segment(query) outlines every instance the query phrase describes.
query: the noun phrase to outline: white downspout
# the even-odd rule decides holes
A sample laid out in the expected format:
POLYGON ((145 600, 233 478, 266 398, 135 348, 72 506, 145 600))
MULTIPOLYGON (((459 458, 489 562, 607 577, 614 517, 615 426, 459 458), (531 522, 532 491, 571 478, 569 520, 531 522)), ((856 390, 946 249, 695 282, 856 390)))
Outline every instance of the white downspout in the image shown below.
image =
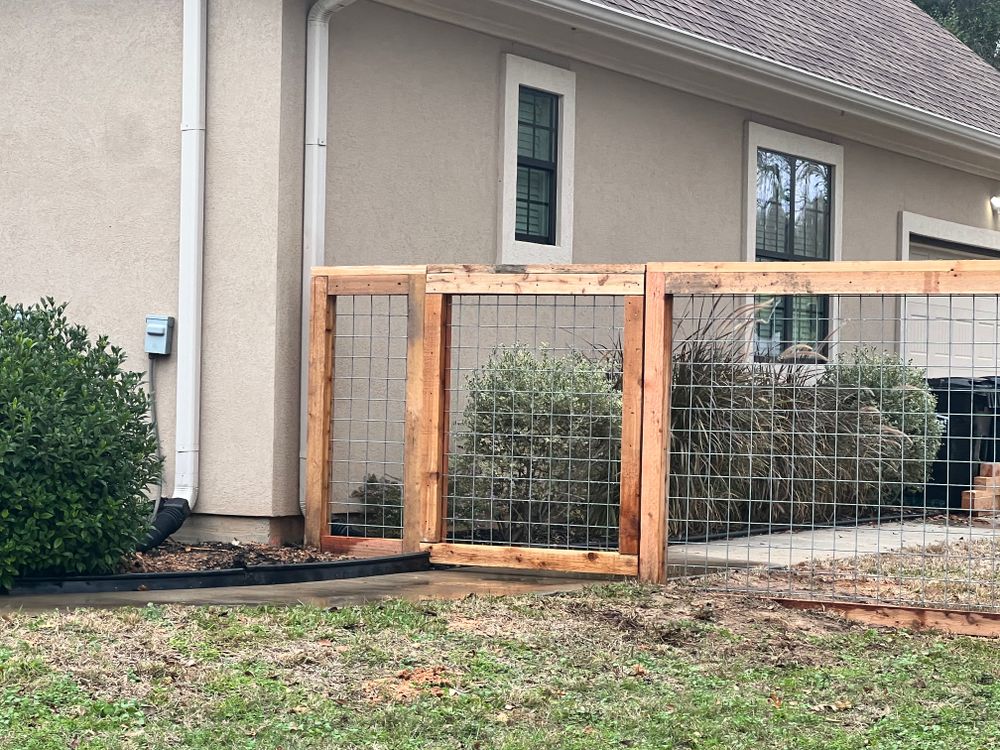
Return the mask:
POLYGON ((318 0, 310 9, 307 22, 304 172, 302 254, 300 381, 299 490, 299 504, 304 513, 308 390, 308 365, 310 293, 310 275, 312 266, 325 265, 326 147, 328 119, 328 83, 330 20, 333 13, 351 4, 355 0, 318 0))
POLYGON ((173 497, 186 501, 189 508, 193 509, 198 499, 201 377, 205 169, 207 33, 207 0, 183 0, 181 157, 178 271, 176 418, 176 446, 173 497))

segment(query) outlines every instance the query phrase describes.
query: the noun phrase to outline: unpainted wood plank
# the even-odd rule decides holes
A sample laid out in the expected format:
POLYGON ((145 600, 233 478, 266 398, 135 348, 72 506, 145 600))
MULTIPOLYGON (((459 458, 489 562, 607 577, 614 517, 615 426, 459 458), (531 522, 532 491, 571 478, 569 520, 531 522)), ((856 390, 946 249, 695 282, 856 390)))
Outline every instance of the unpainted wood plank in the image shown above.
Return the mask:
POLYGON ((355 266, 318 266, 311 268, 312 276, 324 276, 332 278, 359 276, 410 275, 422 275, 426 273, 427 265, 359 265, 355 266))
POLYGON ((306 502, 304 528, 305 544, 318 547, 321 537, 329 531, 330 453, 330 437, 332 414, 332 384, 334 360, 335 300, 327 294, 327 277, 320 276, 312 278, 311 297, 307 416, 306 502))
POLYGON ((639 561, 639 580, 654 583, 664 582, 666 574, 667 498, 669 482, 670 400, 672 333, 672 298, 665 294, 666 277, 662 273, 647 274, 644 321, 643 418, 642 426, 639 561))
POLYGON ((424 389, 424 355, 425 275, 411 275, 408 284, 406 379, 403 472, 403 551, 418 551, 423 529, 421 493, 423 467, 420 456, 424 389))
POLYGON ((453 299, 446 295, 443 300, 441 350, 440 361, 441 383, 440 388, 439 445, 438 449, 440 472, 438 487, 436 530, 435 539, 439 541, 444 537, 449 473, 449 452, 451 419, 450 415, 451 363, 453 329, 452 325, 453 299))
POLYGON ((429 550, 431 563, 543 570, 558 572, 581 572, 610 575, 635 576, 638 565, 637 558, 609 551, 590 551, 439 543, 422 545, 423 549, 429 550))
POLYGON ((379 276, 336 276, 328 277, 328 294, 333 295, 379 295, 404 294, 408 292, 410 279, 425 277, 419 274, 404 275, 400 274, 379 276))
POLYGON ((776 264, 734 263, 648 263, 649 272, 665 273, 667 292, 678 294, 993 294, 1000 292, 1000 261, 985 260, 981 261, 923 261, 795 262, 776 264))
POLYGON ((403 553, 405 551, 403 541, 399 539, 367 538, 335 536, 326 535, 322 537, 319 546, 322 552, 338 553, 358 557, 373 557, 403 553))
POLYGON ((975 489, 989 489, 993 491, 1000 490, 1000 476, 976 476, 974 480, 975 489))
POLYGON ((432 264, 427 266, 427 274, 468 273, 511 274, 561 274, 565 273, 582 274, 644 274, 646 269, 646 263, 634 263, 632 264, 505 264, 488 265, 482 264, 432 264))
POLYGON ((953 634, 986 637, 1000 637, 1000 613, 981 611, 971 611, 866 603, 772 597, 773 601, 783 606, 795 609, 829 611, 838 613, 851 620, 873 626, 900 628, 918 631, 929 630, 953 634))
POLYGON ((536 273, 502 274, 467 272, 450 273, 427 273, 427 293, 512 295, 522 294, 571 295, 577 294, 592 295, 630 295, 643 293, 645 278, 643 274, 597 274, 575 273, 544 274, 536 273))
POLYGON ((443 448, 443 433, 447 428, 444 419, 446 360, 446 341, 448 301, 444 295, 426 293, 424 305, 422 397, 420 403, 420 430, 418 436, 417 458, 420 468, 421 541, 436 542, 440 540, 443 523, 443 506, 446 483, 443 448))
POLYGON ((639 548, 641 477, 641 444, 643 404, 643 352, 644 298, 637 296, 625 297, 624 328, 622 339, 622 396, 621 497, 619 519, 619 553, 627 555, 637 555, 639 548))

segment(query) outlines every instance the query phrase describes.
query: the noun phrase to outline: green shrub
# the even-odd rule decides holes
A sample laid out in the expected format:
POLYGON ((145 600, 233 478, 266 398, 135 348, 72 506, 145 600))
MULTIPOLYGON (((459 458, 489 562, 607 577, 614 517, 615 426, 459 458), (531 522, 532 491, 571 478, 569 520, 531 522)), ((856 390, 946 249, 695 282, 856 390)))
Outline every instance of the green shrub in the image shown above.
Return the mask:
POLYGON ((469 519, 477 528, 489 527, 492 538, 512 542, 531 542, 576 546, 593 542, 600 529, 611 527, 616 535, 622 402, 606 363, 592 361, 579 352, 560 356, 544 350, 537 353, 522 345, 497 348, 485 364, 468 376, 465 384, 466 400, 457 432, 458 453, 449 464, 453 513, 456 519, 469 519))
POLYGON ((403 484, 398 478, 385 475, 368 474, 360 486, 351 492, 349 504, 351 510, 344 514, 343 522, 348 526, 363 527, 370 527, 371 535, 386 538, 400 538, 402 534, 403 484))
POLYGON ((828 368, 819 383, 820 387, 831 387, 853 399, 863 408, 876 411, 883 422, 908 436, 902 443, 902 465, 901 476, 886 476, 885 481, 901 481, 907 489, 920 490, 926 484, 931 467, 941 443, 943 427, 936 417, 936 399, 927 384, 925 370, 906 362, 896 353, 869 348, 860 348, 838 357, 836 363, 828 368))
POLYGON ((102 336, 92 343, 85 328, 67 322, 65 307, 47 299, 36 305, 9 304, 0 296, 0 588, 9 588, 16 575, 103 573, 114 571, 146 530, 149 505, 143 489, 157 479, 161 468, 148 412, 150 403, 142 387, 142 375, 124 369, 125 353, 102 336))

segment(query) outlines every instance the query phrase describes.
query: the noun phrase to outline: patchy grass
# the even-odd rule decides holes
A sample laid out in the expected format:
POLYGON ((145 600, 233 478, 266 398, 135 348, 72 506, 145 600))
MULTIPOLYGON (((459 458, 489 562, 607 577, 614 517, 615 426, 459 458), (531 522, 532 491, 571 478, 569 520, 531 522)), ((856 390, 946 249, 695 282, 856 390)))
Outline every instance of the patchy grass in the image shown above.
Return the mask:
POLYGON ((470 598, 458 602, 392 603, 330 611, 313 608, 197 608, 167 607, 6 616, 0 621, 0 747, 20 750, 160 748, 381 748, 482 748, 604 750, 611 748, 873 748, 901 750, 991 748, 1000 743, 1000 651, 994 641, 864 629, 826 615, 782 610, 760 600, 620 584, 550 597, 470 598))

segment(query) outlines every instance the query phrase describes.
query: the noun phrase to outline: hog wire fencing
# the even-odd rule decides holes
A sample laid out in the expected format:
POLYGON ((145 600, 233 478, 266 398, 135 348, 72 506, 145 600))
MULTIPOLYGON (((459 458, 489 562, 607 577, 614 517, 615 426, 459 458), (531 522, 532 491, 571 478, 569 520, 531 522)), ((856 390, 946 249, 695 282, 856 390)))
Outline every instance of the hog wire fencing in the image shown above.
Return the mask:
POLYGON ((1000 556, 997 543, 1000 361, 1000 263, 989 261, 921 261, 900 263, 672 264, 510 267, 457 266, 316 269, 313 286, 307 521, 309 542, 361 554, 428 548, 435 561, 635 575, 654 582, 673 574, 724 588, 798 599, 976 610, 1000 610, 1000 556))

